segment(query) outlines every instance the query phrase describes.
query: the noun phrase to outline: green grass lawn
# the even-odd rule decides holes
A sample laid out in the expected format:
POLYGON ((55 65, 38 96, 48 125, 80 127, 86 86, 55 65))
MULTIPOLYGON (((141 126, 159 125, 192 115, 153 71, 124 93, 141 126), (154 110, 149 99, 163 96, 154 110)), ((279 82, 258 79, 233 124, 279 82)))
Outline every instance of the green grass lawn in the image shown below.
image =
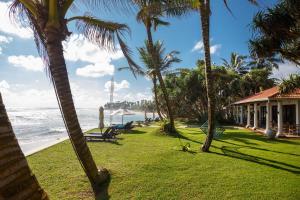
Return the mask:
MULTIPOLYGON (((107 190, 103 191, 103 199, 114 199, 118 200, 129 199, 190 199, 300 199, 300 140, 279 140, 271 141, 260 135, 244 130, 228 128, 223 136, 212 144, 211 153, 200 153, 199 149, 205 137, 197 128, 178 129, 184 137, 183 143, 190 142, 192 153, 180 151, 179 139, 168 136, 159 135, 156 128, 147 128, 138 128, 130 134, 119 135, 118 143, 90 142, 89 145, 97 165, 103 166, 110 170, 112 177, 107 190)), ((72 200, 83 199, 94 199, 89 183, 82 170, 68 141, 67 141, 28 157, 31 168, 44 188, 52 199, 68 199, 72 200)))

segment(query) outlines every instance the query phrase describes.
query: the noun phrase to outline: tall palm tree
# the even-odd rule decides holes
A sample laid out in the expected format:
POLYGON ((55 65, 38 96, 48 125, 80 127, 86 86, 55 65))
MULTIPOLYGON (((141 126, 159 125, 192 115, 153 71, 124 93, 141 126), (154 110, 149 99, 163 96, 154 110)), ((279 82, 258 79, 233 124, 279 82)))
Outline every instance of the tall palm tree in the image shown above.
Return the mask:
MULTIPOLYGON (((174 63, 178 63, 182 61, 176 56, 180 53, 176 51, 173 51, 165 55, 165 48, 163 47, 163 43, 159 42, 154 43, 150 49, 150 45, 146 40, 145 44, 145 47, 139 48, 138 50, 140 54, 140 57, 146 68, 146 74, 150 76, 152 79, 154 87, 155 100, 156 100, 157 107, 159 107, 158 102, 157 88, 156 79, 160 77, 162 78, 162 76, 168 74, 170 69, 174 63), (155 54, 156 56, 156 60, 154 63, 152 55, 155 54), (153 49, 150 53, 151 48, 153 49)), ((159 82, 165 99, 167 95, 168 101, 169 99, 167 91, 164 81, 165 80, 160 80, 159 82)), ((170 122, 173 117, 174 116, 170 117, 170 112, 169 114, 168 112, 169 119, 170 118, 170 122)), ((171 128, 171 132, 175 131, 170 123, 171 128)), ((169 105, 171 104, 167 105, 167 110, 170 109, 169 105)))
POLYGON ((1 180, 0 185, 0 199, 20 199, 47 200, 48 196, 39 184, 36 178, 30 169, 26 159, 19 145, 10 122, 0 92, 0 176, 1 180))
POLYGON ((247 56, 238 55, 237 53, 233 52, 232 52, 230 56, 230 61, 225 60, 227 59, 221 59, 223 60, 223 64, 226 68, 234 71, 239 74, 243 74, 247 71, 246 67, 246 63, 245 58, 246 60, 247 56))
MULTIPOLYGON (((213 82, 213 76, 211 68, 211 64, 210 43, 210 17, 211 13, 210 0, 190 0, 192 1, 187 0, 187 1, 191 3, 191 4, 194 9, 196 8, 200 15, 202 35, 202 39, 204 47, 205 65, 206 86, 208 102, 208 133, 205 141, 201 149, 204 152, 208 152, 212 142, 213 138, 213 134, 215 127, 215 92, 213 82)), ((227 9, 231 12, 230 8, 228 7, 227 0, 223 0, 224 3, 227 9)), ((256 4, 256 0, 247 0, 250 2, 256 4)), ((185 2, 186 2, 186 0, 182 0, 185 2)))
POLYGON ((130 59, 130 51, 122 39, 123 33, 130 30, 126 25, 122 24, 105 21, 95 18, 88 14, 81 16, 74 16, 69 18, 67 14, 71 7, 78 7, 83 3, 93 8, 114 5, 120 2, 124 4, 129 1, 120 1, 116 0, 108 1, 104 1, 100 0, 96 1, 91 0, 87 1, 61 0, 14 0, 11 6, 10 12, 11 16, 22 22, 25 27, 30 27, 33 31, 36 44, 40 54, 44 60, 56 93, 57 99, 65 124, 68 133, 75 152, 92 186, 95 193, 98 190, 99 186, 108 179, 109 175, 108 171, 103 168, 98 170, 91 153, 84 138, 82 130, 79 123, 73 100, 65 61, 63 51, 63 47, 62 42, 68 38, 71 34, 67 26, 75 20, 78 32, 84 35, 87 39, 103 48, 113 50, 115 49, 115 40, 118 40, 119 44, 124 55, 127 59, 130 67, 135 68, 139 67, 130 59))
POLYGON ((170 123, 170 132, 175 132, 174 116, 171 108, 169 96, 164 83, 162 75, 159 70, 158 55, 156 55, 152 33, 152 30, 156 31, 158 26, 165 26, 170 24, 160 18, 166 16, 179 16, 184 14, 188 11, 184 8, 186 8, 186 4, 182 4, 180 1, 176 0, 134 0, 134 2, 138 7, 139 10, 136 17, 138 22, 142 23, 145 27, 147 35, 147 39, 148 45, 146 45, 151 56, 153 61, 154 69, 156 70, 155 75, 159 82, 163 92, 164 99, 166 103, 167 110, 170 123))

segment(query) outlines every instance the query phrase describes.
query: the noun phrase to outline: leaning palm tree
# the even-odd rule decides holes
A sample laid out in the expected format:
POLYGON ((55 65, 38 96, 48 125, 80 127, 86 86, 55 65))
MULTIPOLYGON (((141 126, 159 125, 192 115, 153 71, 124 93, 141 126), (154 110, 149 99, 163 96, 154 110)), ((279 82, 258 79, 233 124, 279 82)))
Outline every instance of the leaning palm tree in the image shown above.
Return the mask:
POLYGON ((103 48, 111 50, 115 50, 115 41, 117 40, 124 55, 127 59, 130 67, 135 68, 139 67, 130 59, 130 51, 122 39, 125 31, 129 31, 127 25, 105 21, 98 19, 89 14, 78 16, 69 17, 67 14, 71 7, 78 7, 83 3, 92 7, 97 7, 115 5, 119 3, 125 4, 126 1, 101 1, 103 0, 95 1, 91 0, 87 1, 61 0, 14 0, 11 6, 10 11, 11 16, 20 21, 26 27, 30 27, 33 31, 36 44, 40 54, 45 62, 47 71, 50 76, 52 82, 56 93, 58 104, 60 108, 70 140, 78 159, 90 182, 95 193, 100 185, 108 179, 109 174, 107 170, 103 168, 98 170, 91 153, 84 138, 82 130, 79 123, 73 100, 65 61, 63 51, 63 47, 62 42, 66 40, 71 34, 67 26, 75 20, 78 32, 84 35, 87 39, 103 48))
POLYGON ((20 199, 47 200, 48 196, 39 184, 36 178, 30 169, 26 159, 19 145, 10 122, 0 92, 0 176, 1 180, 0 185, 0 199, 20 199))
POLYGON ((169 23, 160 19, 164 16, 179 16, 187 13, 187 4, 182 4, 182 2, 178 0, 133 0, 139 10, 136 17, 137 21, 145 26, 146 31, 147 35, 147 40, 148 44, 146 46, 153 62, 156 77, 158 80, 163 92, 164 99, 166 103, 167 110, 170 123, 170 131, 175 132, 174 118, 173 113, 171 107, 169 96, 165 87, 162 75, 159 71, 158 55, 156 55, 153 39, 152 33, 153 29, 155 32, 159 26, 164 26, 169 25, 169 23))

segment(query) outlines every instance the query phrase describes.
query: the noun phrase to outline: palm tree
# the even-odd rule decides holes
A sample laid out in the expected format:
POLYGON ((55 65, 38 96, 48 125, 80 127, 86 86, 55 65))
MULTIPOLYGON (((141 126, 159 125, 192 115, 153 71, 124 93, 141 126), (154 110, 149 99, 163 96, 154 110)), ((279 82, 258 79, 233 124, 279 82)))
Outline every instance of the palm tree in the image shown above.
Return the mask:
POLYGON ((294 63, 299 66, 300 64, 300 47, 299 49, 300 41, 300 32, 299 28, 300 24, 300 1, 296 0, 281 0, 272 8, 270 8, 264 11, 261 11, 256 14, 253 19, 252 26, 254 32, 254 36, 250 42, 250 48, 251 54, 257 57, 262 58, 266 58, 279 57, 290 61, 294 63))
POLYGON ((231 70, 234 71, 239 74, 243 74, 247 71, 246 66, 246 64, 245 59, 248 57, 236 54, 238 53, 232 52, 230 57, 230 61, 225 60, 227 59, 221 59, 223 60, 223 64, 226 68, 231 70))
POLYGON ((279 86, 279 92, 282 94, 286 94, 294 91, 295 89, 300 88, 300 75, 296 74, 291 74, 288 79, 283 79, 279 86))
POLYGON ((166 104, 168 115, 170 122, 170 132, 175 132, 174 118, 171 107, 170 102, 169 96, 164 83, 162 75, 159 70, 159 65, 158 61, 159 59, 159 55, 156 55, 152 34, 152 30, 156 31, 158 26, 165 26, 170 24, 160 18, 166 16, 179 16, 184 14, 187 12, 186 5, 181 3, 181 1, 175 0, 134 0, 135 4, 138 6, 139 10, 136 17, 138 22, 142 23, 145 27, 147 35, 147 40, 148 44, 146 45, 153 61, 154 68, 156 72, 155 73, 156 77, 158 80, 162 89, 164 98, 166 104))
POLYGON ((25 27, 30 27, 33 31, 36 44, 40 54, 43 58, 47 67, 47 70, 53 84, 57 99, 65 124, 71 142, 75 152, 88 178, 95 193, 99 188, 99 186, 107 180, 109 176, 108 170, 102 168, 98 170, 91 153, 84 138, 82 130, 80 126, 75 108, 70 87, 66 65, 63 52, 62 42, 68 38, 71 34, 67 26, 75 20, 77 29, 89 40, 103 48, 111 50, 115 50, 115 40, 118 40, 121 49, 131 68, 139 68, 130 58, 130 51, 122 39, 123 33, 130 30, 126 25, 101 20, 87 14, 82 16, 75 16, 68 18, 67 14, 71 7, 78 6, 82 3, 92 7, 110 6, 110 4, 117 5, 118 1, 95 1, 91 0, 87 1, 61 0, 14 0, 11 6, 10 12, 11 16, 22 22, 25 27))
MULTIPOLYGON (((170 121, 170 128, 171 128, 170 132, 174 132, 175 130, 171 123, 171 120, 174 120, 173 115, 171 118, 169 110, 171 110, 170 105, 168 93, 165 84, 164 79, 163 81, 162 76, 168 74, 169 70, 172 66, 172 64, 181 62, 181 60, 175 56, 179 54, 179 52, 175 51, 173 51, 165 55, 165 48, 163 47, 163 43, 159 42, 154 43, 152 47, 150 47, 150 43, 146 41, 145 43, 145 47, 139 48, 138 50, 140 54, 140 57, 146 68, 146 72, 145 74, 149 75, 152 79, 154 88, 154 92, 155 96, 156 106, 159 107, 158 103, 157 86, 156 82, 157 78, 160 79, 160 86, 162 90, 165 99, 167 97, 168 101, 166 101, 166 103, 168 114, 170 121), (153 59, 152 54, 156 55, 156 62, 153 61, 153 59), (151 53, 150 51, 151 48, 152 48, 152 49, 151 53)), ((172 116, 172 111, 171 114, 172 116)))
POLYGON ((0 186, 0 199, 20 199, 47 200, 48 196, 39 184, 36 178, 30 169, 26 159, 19 145, 10 122, 0 93, 0 153, 0 175, 1 179, 0 186))
MULTIPOLYGON (((210 5, 210 0, 191 0, 192 7, 198 9, 196 10, 200 13, 201 23, 202 35, 202 39, 204 47, 205 65, 206 86, 208 102, 208 133, 205 141, 201 149, 204 152, 208 152, 212 142, 214 129, 215 127, 215 95, 213 81, 213 76, 211 68, 210 42, 210 16, 211 12, 210 5)), ((231 11, 228 6, 227 1, 228 0, 223 0, 224 3, 227 9, 231 12, 231 11)), ((250 2, 256 4, 256 0, 247 0, 250 2)), ((185 0, 182 1, 186 2, 185 0)))

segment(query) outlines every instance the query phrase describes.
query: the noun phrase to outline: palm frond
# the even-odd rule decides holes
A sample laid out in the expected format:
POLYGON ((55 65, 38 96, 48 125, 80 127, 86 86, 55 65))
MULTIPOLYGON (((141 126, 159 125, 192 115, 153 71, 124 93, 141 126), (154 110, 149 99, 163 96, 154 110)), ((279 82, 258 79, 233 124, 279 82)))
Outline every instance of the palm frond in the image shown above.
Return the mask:
POLYGON ((125 31, 129 33, 129 28, 127 25, 123 24, 116 23, 104 21, 93 17, 88 15, 84 15, 86 16, 76 16, 69 19, 68 18, 68 22, 74 21, 75 19, 76 23, 76 26, 79 32, 83 34, 87 39, 101 47, 106 49, 109 50, 115 50, 117 33, 122 35, 125 31))
POLYGON ((94 10, 98 10, 96 11, 102 10, 112 12, 110 11, 125 12, 130 12, 134 11, 134 7, 133 0, 77 0, 78 3, 82 3, 86 5, 89 9, 94 10))

